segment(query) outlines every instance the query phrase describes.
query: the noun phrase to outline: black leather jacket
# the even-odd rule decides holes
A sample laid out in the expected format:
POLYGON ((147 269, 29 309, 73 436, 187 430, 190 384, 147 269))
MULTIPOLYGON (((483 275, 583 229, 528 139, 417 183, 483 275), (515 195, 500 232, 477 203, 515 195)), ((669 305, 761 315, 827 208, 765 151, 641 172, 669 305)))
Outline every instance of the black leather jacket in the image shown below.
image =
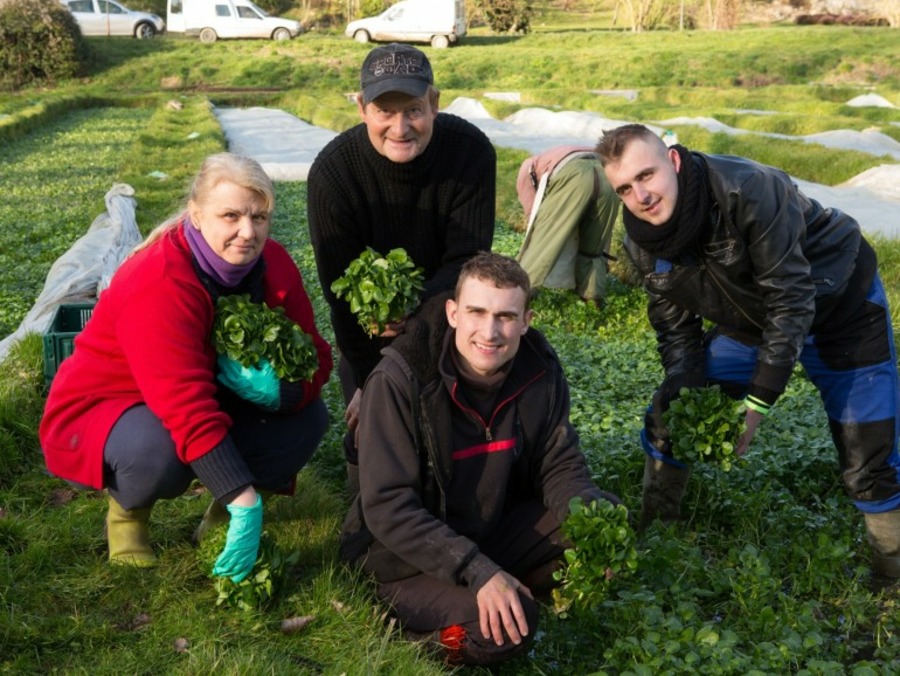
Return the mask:
POLYGON ((828 322, 858 306, 874 276, 874 254, 862 238, 858 222, 838 210, 826 208, 802 194, 783 171, 742 158, 693 153, 706 164, 711 193, 710 224, 702 233, 693 254, 667 264, 627 240, 625 246, 644 279, 644 286, 649 295, 648 315, 658 337, 658 346, 667 377, 703 371, 703 319, 713 321, 722 332, 759 347, 756 369, 748 392, 772 404, 783 390, 808 334, 822 329, 828 322))

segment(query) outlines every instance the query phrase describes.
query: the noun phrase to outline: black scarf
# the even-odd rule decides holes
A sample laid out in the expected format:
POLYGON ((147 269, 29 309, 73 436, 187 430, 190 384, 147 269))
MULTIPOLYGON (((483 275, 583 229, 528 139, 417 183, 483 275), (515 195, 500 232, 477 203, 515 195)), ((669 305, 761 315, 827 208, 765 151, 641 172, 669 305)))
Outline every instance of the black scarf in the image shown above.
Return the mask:
POLYGON ((623 219, 628 236, 643 249, 657 257, 672 261, 690 250, 696 242, 709 219, 709 187, 707 182, 705 165, 702 160, 680 145, 672 145, 681 158, 680 169, 677 175, 678 196, 672 216, 665 224, 653 225, 636 217, 627 209, 623 209, 623 219))

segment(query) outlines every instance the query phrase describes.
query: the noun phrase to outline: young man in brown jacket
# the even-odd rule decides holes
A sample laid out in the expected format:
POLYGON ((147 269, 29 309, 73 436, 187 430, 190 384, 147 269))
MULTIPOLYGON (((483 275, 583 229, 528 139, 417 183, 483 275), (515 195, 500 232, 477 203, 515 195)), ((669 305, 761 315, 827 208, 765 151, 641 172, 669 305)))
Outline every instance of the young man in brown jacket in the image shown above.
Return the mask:
POLYGON ((483 252, 464 264, 452 299, 431 302, 384 353, 384 357, 365 384, 360 421, 360 493, 345 522, 340 554, 375 575, 378 595, 388 603, 407 631, 435 639, 451 664, 495 664, 523 652, 534 638, 539 613, 533 596, 549 590, 564 549, 560 529, 572 498, 619 500, 594 485, 569 417, 569 393, 562 367, 548 342, 531 326, 530 287, 527 274, 512 258, 483 252))

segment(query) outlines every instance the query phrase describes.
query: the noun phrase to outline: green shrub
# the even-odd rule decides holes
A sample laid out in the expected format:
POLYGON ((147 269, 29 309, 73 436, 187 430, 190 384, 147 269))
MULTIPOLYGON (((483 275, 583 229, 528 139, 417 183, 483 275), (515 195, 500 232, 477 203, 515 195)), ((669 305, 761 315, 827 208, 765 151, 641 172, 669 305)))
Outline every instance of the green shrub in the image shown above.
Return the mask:
POLYGON ((80 74, 88 56, 87 46, 71 13, 56 0, 0 0, 0 86, 15 88, 37 81, 53 82, 80 74))
POLYGON ((386 2, 383 0, 360 0, 359 5, 359 14, 354 18, 364 17, 368 17, 380 14, 388 8, 391 3, 386 2))
POLYGON ((530 29, 530 22, 533 12, 532 0, 476 0, 476 5, 483 15, 485 20, 494 33, 528 33, 530 29))

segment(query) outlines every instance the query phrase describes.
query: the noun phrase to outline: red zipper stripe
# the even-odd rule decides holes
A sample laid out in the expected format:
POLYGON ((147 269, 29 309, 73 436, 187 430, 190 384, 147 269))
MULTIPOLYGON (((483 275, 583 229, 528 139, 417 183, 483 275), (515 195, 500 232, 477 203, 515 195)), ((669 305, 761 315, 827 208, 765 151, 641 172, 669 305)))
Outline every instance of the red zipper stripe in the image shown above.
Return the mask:
POLYGON ((461 450, 452 452, 452 460, 461 460, 483 454, 512 450, 515 446, 515 439, 508 439, 506 440, 496 441, 471 447, 461 450))

